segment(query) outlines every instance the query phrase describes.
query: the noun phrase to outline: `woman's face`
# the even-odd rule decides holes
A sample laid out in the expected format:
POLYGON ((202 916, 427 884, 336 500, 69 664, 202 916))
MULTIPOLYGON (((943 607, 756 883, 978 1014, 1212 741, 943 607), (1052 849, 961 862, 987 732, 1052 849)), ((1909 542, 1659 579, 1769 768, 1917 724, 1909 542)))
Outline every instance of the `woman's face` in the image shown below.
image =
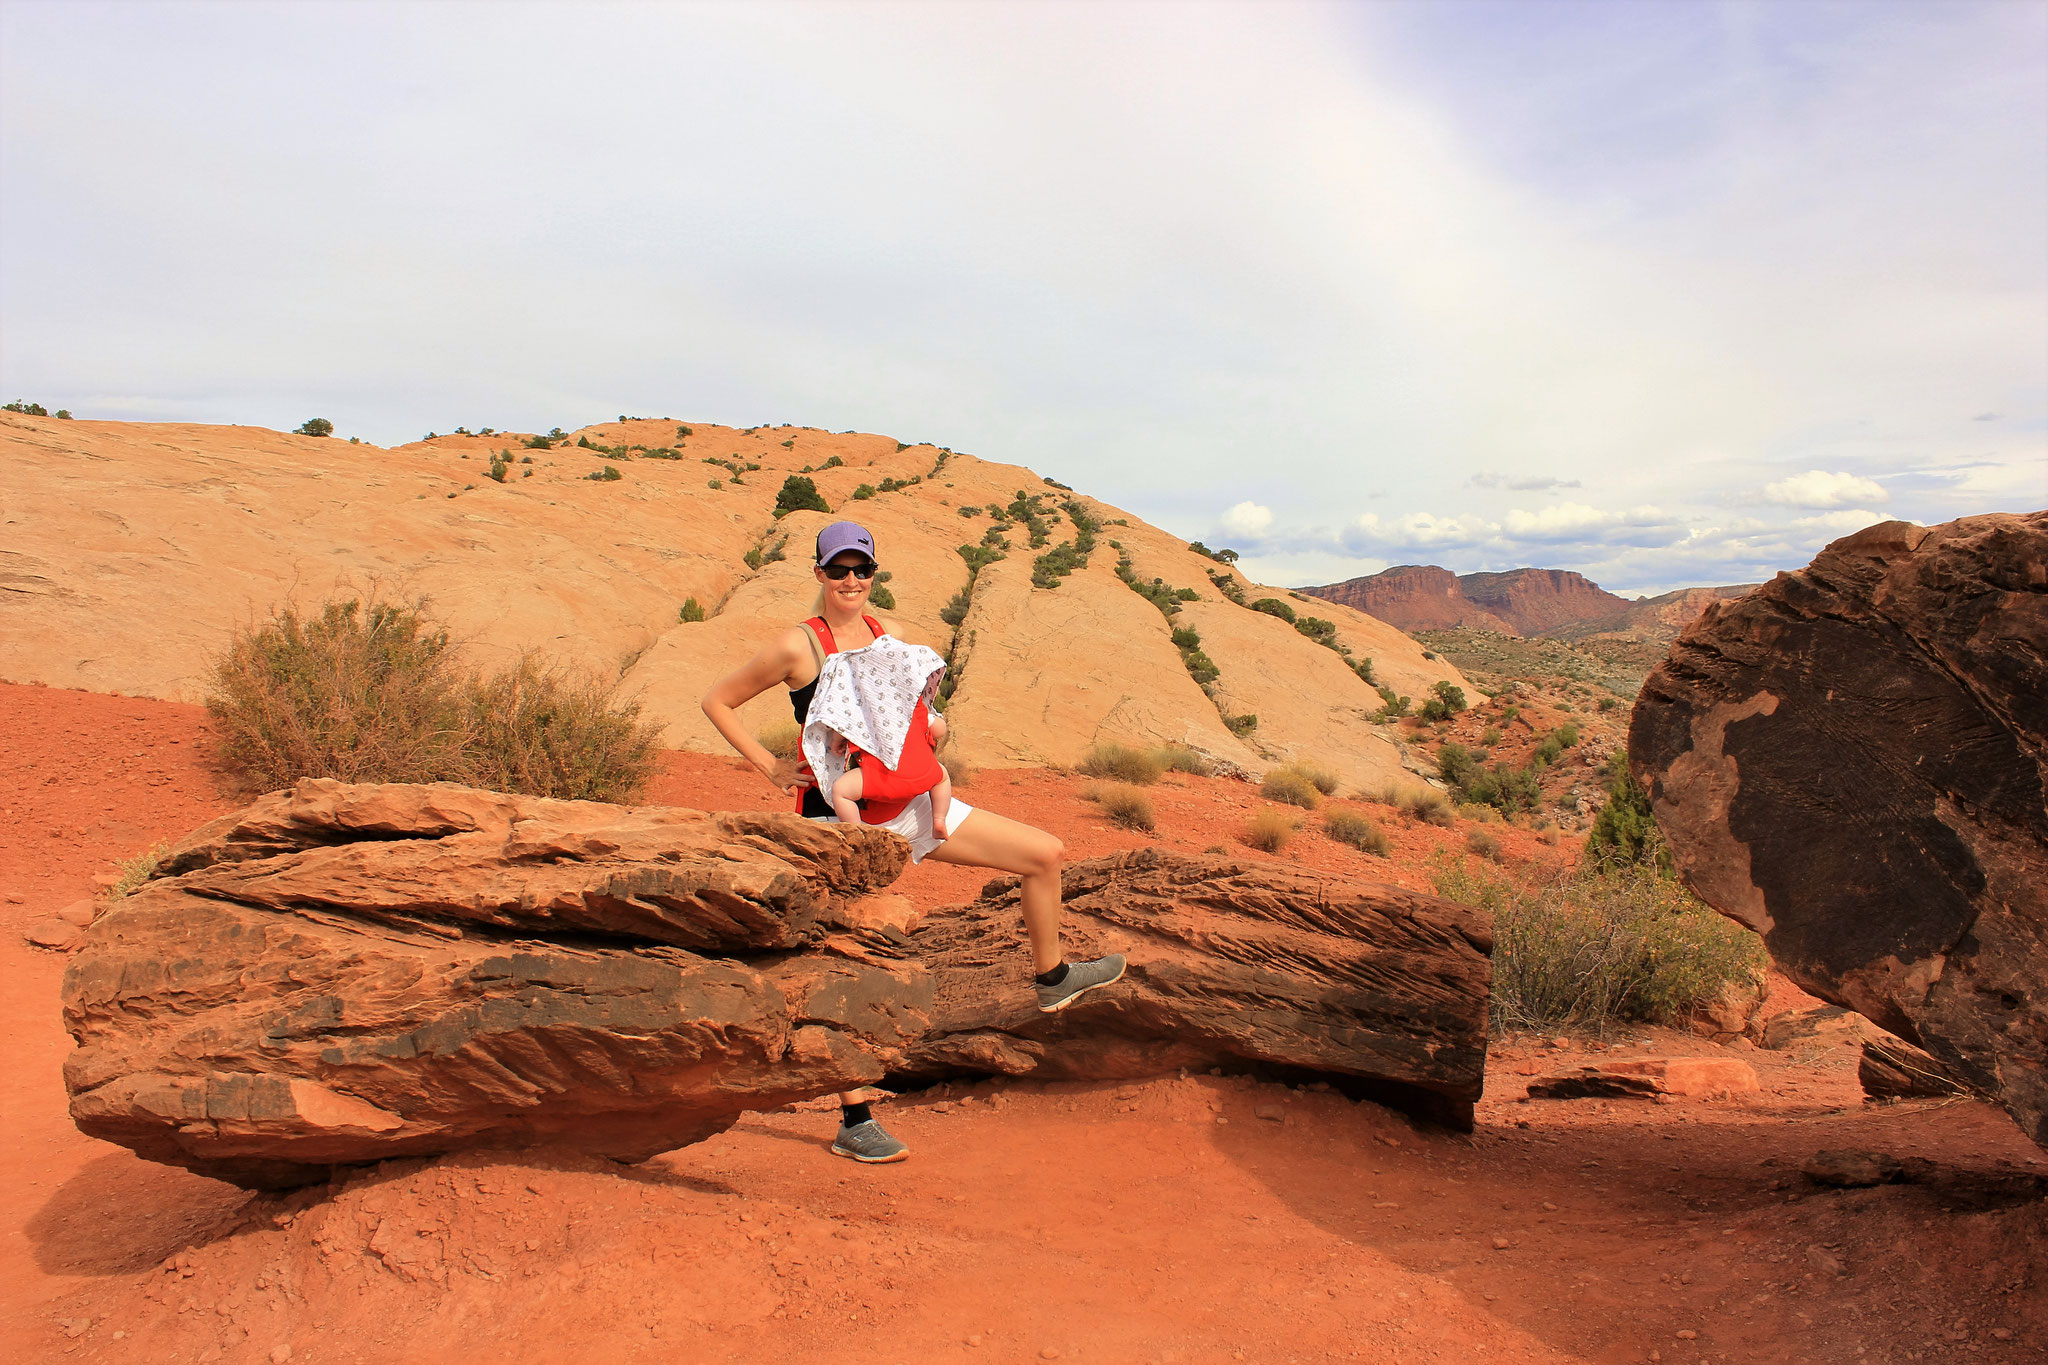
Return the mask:
MULTIPOLYGON (((823 589, 826 599, 851 612, 857 612, 866 602, 874 580, 850 572, 835 581, 820 566, 814 568, 814 574, 823 589)), ((857 551, 843 551, 833 557, 828 563, 835 566, 865 566, 871 562, 857 551)))

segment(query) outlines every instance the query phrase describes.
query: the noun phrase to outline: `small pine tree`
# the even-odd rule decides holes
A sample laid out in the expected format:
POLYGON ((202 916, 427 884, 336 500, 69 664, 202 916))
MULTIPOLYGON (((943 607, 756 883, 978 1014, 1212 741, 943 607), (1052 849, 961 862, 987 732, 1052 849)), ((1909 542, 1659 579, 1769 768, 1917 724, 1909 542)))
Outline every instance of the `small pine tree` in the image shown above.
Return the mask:
POLYGON ((1588 836, 1585 847, 1587 860, 1602 872, 1649 864, 1667 876, 1674 870, 1670 854, 1662 840, 1646 790, 1633 778, 1624 752, 1617 752, 1607 767, 1608 799, 1588 836))

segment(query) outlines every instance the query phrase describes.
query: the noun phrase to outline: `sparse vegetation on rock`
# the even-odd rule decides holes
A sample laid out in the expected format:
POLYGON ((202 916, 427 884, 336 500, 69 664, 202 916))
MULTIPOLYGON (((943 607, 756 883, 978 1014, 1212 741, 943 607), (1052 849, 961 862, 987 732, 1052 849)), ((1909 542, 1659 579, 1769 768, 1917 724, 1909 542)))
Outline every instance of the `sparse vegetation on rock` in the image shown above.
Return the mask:
POLYGON ((334 429, 333 423, 327 419, 321 418, 314 418, 308 420, 295 430, 294 434, 301 434, 316 437, 326 437, 331 435, 334 429))
POLYGON ((679 622, 684 623, 692 623, 703 622, 706 618, 706 612, 695 596, 688 596, 679 610, 679 622))
POLYGON ((817 490, 814 481, 807 476, 793 474, 786 478, 778 494, 773 514, 778 518, 794 511, 808 510, 828 513, 832 510, 817 490))

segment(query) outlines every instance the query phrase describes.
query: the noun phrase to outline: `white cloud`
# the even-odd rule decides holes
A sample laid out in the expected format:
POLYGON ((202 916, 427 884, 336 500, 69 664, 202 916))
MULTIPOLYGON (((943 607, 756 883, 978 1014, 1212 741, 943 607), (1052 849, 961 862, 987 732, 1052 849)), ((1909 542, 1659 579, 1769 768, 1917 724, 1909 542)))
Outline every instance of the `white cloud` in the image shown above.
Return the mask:
POLYGON ((1269 508, 1250 501, 1243 501, 1229 508, 1220 519, 1220 525, 1230 535, 1247 540, 1256 540, 1264 536, 1273 523, 1273 513, 1269 508))
POLYGON ((1472 476, 1470 481, 1473 486, 1484 488, 1502 488, 1512 491, 1542 491, 1582 487, 1582 481, 1577 479, 1567 479, 1551 476, 1509 476, 1495 472, 1483 471, 1472 476))
POLYGON ((1852 507, 1858 504, 1887 501, 1889 495, 1881 485, 1870 479, 1843 472, 1829 472, 1816 469, 1767 485, 1763 491, 1765 500, 1782 505, 1819 509, 1852 507))
POLYGON ((1828 532, 1838 536, 1847 534, 1893 518, 1861 508, 1827 512, 1795 519, 1793 524, 1799 527, 1828 532))

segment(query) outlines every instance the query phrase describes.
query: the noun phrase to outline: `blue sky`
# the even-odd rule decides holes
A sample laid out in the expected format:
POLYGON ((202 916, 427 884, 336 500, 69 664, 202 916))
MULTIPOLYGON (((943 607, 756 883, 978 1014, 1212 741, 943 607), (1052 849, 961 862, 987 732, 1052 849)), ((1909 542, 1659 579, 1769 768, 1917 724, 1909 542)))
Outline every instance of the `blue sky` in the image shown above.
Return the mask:
POLYGON ((1025 463, 1190 536, 1236 546, 1267 580, 1323 583, 1403 562, 1575 568, 1624 593, 1749 580, 1803 564, 1826 541, 1873 520, 2048 507, 2048 3, 1517 3, 953 5, 114 5, 0 4, 0 390, 89 416, 293 425, 314 414, 379 444, 462 425, 545 430, 628 412, 877 431, 1025 463))

